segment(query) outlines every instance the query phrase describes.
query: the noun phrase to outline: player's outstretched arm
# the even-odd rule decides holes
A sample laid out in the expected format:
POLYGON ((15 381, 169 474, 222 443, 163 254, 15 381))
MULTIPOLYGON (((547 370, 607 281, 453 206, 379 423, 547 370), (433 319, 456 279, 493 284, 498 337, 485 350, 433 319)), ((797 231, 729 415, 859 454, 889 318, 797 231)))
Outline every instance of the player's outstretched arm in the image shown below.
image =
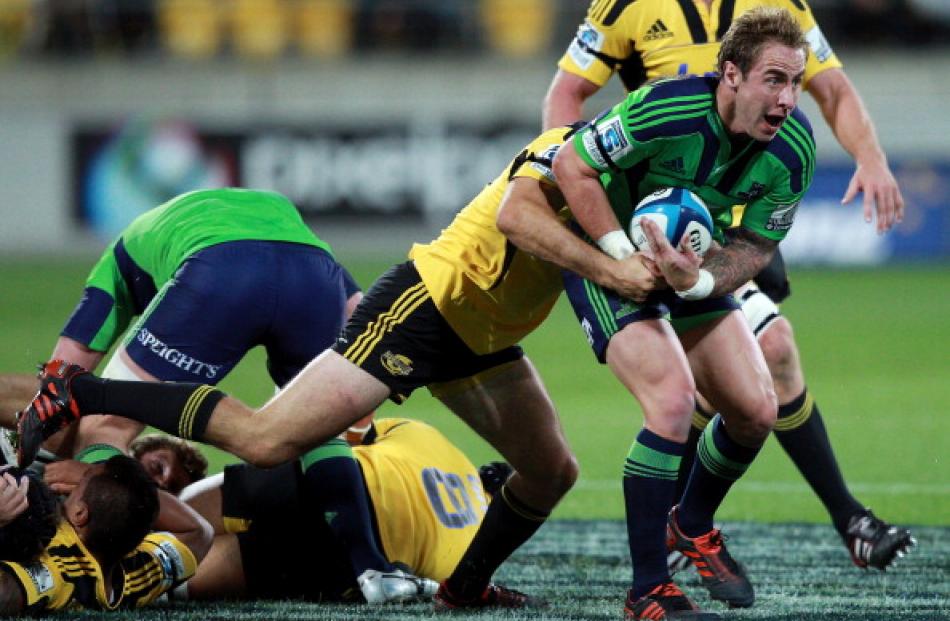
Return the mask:
POLYGON ((159 490, 159 513, 152 530, 170 532, 182 543, 190 549, 199 563, 210 549, 214 536, 214 532, 210 524, 193 509, 177 498, 167 492, 159 490))
POLYGON ((871 222, 873 210, 877 215, 877 231, 881 234, 903 219, 904 201, 896 180, 889 167, 884 153, 879 143, 872 120, 859 94, 842 69, 835 68, 823 71, 810 80, 808 88, 841 145, 855 159, 856 169, 842 200, 843 204, 850 202, 859 192, 863 192, 863 208, 865 221, 871 222))
POLYGON ((91 371, 95 370, 103 358, 105 353, 91 349, 86 345, 69 337, 61 336, 57 341, 50 358, 64 360, 80 366, 91 371))
POLYGON ((542 115, 542 124, 545 131, 553 127, 568 125, 583 118, 583 103, 598 91, 600 87, 587 79, 559 69, 552 80, 543 102, 542 115))
POLYGON ((500 205, 497 217, 497 226, 515 246, 526 252, 571 271, 633 299, 642 300, 655 285, 655 277, 644 265, 639 255, 630 257, 623 261, 617 261, 588 244, 568 229, 554 214, 563 204, 563 198, 556 189, 529 178, 516 178, 511 183, 500 205))

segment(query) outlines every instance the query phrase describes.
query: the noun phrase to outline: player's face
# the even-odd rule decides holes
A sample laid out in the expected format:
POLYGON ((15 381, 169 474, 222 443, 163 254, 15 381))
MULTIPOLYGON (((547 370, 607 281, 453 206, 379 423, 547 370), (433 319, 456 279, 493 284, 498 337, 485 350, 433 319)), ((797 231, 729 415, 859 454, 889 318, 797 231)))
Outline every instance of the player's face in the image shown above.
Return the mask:
POLYGON ((803 50, 773 43, 763 48, 757 61, 744 76, 736 66, 729 63, 734 71, 735 113, 729 128, 733 133, 744 133, 759 141, 770 141, 796 106, 800 96, 805 64, 805 54, 803 50))
POLYGON ((176 495, 190 483, 190 479, 183 465, 175 452, 167 448, 159 448, 142 454, 139 459, 148 474, 161 489, 176 495))

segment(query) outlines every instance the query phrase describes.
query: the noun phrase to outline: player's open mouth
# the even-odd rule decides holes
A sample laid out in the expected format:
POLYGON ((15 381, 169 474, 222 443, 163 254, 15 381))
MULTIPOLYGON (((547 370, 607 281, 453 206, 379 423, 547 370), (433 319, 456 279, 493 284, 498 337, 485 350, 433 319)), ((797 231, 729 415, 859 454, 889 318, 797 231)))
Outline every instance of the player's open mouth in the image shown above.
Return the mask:
POLYGON ((764 117, 767 124, 771 127, 777 129, 781 126, 784 121, 786 117, 783 115, 772 114, 770 115, 768 114, 764 117))

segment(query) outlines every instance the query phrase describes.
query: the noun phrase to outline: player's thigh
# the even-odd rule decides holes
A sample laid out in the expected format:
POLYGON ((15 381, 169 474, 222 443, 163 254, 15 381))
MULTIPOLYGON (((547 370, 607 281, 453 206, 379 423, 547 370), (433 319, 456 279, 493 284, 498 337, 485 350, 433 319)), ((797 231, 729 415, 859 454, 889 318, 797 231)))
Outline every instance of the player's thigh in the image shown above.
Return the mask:
POLYGON ((243 458, 261 467, 269 467, 297 457, 345 431, 352 424, 377 408, 390 394, 390 388, 333 350, 326 350, 311 362, 260 409, 250 417, 221 417, 215 438, 216 444, 227 450, 238 451, 243 458))
POLYGON ((770 411, 773 422, 775 414, 775 396, 767 366, 760 350, 740 311, 732 311, 724 316, 688 331, 681 335, 696 382, 697 388, 728 421, 730 416, 759 419, 768 419, 770 411))
POLYGON ((523 474, 543 476, 570 466, 572 455, 558 418, 555 407, 536 370, 527 358, 522 358, 503 364, 462 381, 432 387, 433 394, 499 451, 515 469, 523 474))
POLYGON ((641 406, 647 428, 663 437, 677 441, 685 441, 694 408, 695 385, 686 355, 672 327, 664 319, 650 319, 631 323, 625 326, 611 338, 606 355, 607 362, 613 373, 637 399, 641 406))

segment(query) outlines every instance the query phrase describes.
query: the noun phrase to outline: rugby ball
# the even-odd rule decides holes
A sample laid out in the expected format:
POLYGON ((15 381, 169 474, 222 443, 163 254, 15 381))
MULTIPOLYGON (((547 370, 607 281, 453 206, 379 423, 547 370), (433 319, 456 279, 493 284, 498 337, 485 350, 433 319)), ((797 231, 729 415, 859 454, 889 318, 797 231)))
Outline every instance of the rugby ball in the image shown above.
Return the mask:
POLYGON ((684 235, 688 235, 688 245, 699 255, 704 255, 711 245, 714 226, 710 212, 701 198, 686 188, 664 188, 647 195, 636 205, 630 224, 629 234, 634 247, 641 252, 650 251, 649 244, 641 225, 644 218, 649 218, 657 224, 674 247, 679 244, 684 235))

